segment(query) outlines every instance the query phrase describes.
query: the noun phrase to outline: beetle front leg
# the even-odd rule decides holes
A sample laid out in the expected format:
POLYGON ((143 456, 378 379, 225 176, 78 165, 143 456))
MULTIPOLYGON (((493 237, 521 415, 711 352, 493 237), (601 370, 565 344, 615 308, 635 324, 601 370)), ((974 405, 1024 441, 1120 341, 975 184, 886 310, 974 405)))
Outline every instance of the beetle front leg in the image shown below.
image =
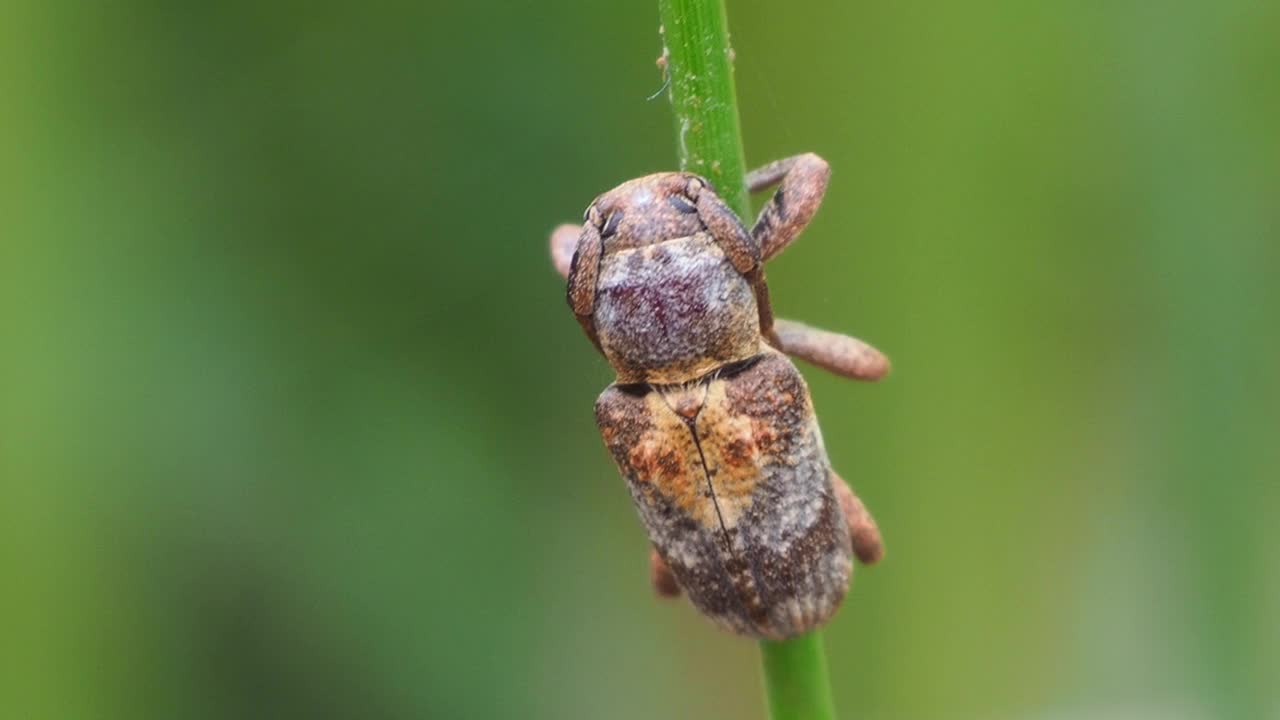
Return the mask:
POLYGON ((649 559, 650 580, 656 594, 662 597, 671 598, 678 597, 681 591, 673 573, 656 549, 651 547, 649 559))
POLYGON ((779 187, 760 213, 751 233, 761 250, 762 261, 766 261, 778 254, 793 241, 808 224, 821 204, 830 176, 829 164, 816 154, 807 153, 776 161, 749 173, 746 179, 749 192, 755 192, 780 182, 779 187))
POLYGON ((845 480, 833 471, 832 478, 835 493, 847 522, 855 556, 864 564, 868 565, 876 563, 883 557, 884 549, 878 526, 865 506, 845 480))
POLYGON ((591 221, 581 225, 563 224, 555 228, 550 237, 550 250, 554 266, 567 280, 567 301, 588 338, 597 349, 603 354, 595 329, 593 318, 595 291, 600 258, 602 251, 602 242, 598 226, 591 221))
POLYGON ((757 303, 760 330, 768 338, 774 323, 767 285, 764 278, 762 253, 759 243, 746 229, 738 217, 720 197, 696 180, 689 188, 690 195, 694 197, 699 218, 717 244, 737 271, 743 276, 752 287, 757 303))
MULTIPOLYGON (((752 231, 752 237, 760 248, 762 262, 774 257, 794 241, 811 220, 821 203, 829 181, 830 171, 828 163, 816 154, 807 153, 776 161, 749 173, 746 179, 749 191, 755 192, 780 182, 777 190, 762 210, 752 231)), ((847 378, 863 380, 877 380, 889 371, 889 362, 883 354, 867 343, 852 337, 815 328, 793 321, 778 318, 770 325, 761 324, 767 339, 780 350, 847 378)))
POLYGON ((778 318, 773 323, 773 337, 779 350, 847 378, 874 382, 887 374, 890 368, 889 359, 878 350, 866 342, 853 337, 812 327, 795 321, 778 318))

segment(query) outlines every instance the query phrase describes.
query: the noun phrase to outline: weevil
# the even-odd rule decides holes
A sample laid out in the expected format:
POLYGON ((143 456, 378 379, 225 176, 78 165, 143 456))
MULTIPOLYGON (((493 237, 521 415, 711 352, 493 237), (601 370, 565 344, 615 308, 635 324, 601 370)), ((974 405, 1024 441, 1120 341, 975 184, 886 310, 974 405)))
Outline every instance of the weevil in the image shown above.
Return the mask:
POLYGON ((551 233, 553 264, 567 280, 567 302, 589 340, 611 365, 617 378, 595 401, 596 424, 626 483, 651 544, 650 575, 655 590, 666 597, 686 593, 697 609, 725 629, 744 636, 785 639, 819 627, 833 615, 847 592, 855 555, 864 565, 878 561, 883 553, 878 526, 850 486, 832 470, 806 384, 788 354, 849 378, 876 381, 889 370, 885 356, 863 341, 772 316, 763 265, 796 239, 820 206, 831 173, 827 162, 812 153, 779 160, 747 175, 751 193, 778 185, 750 231, 703 177, 683 172, 659 173, 628 181, 596 198, 587 208, 582 225, 562 225, 551 233))

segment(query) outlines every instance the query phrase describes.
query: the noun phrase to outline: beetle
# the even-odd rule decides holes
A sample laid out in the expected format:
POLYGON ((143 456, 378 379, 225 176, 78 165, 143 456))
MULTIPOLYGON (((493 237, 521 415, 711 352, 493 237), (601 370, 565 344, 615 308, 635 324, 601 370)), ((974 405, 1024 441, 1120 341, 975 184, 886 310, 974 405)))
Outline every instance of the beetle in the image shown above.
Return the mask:
POLYGON ((877 380, 890 369, 886 357, 864 341, 773 317, 763 265, 796 239, 820 206, 830 178, 829 163, 811 152, 784 159, 747 174, 750 192, 778 186, 749 231, 704 177, 685 172, 663 172, 628 181, 597 197, 586 209, 583 225, 562 225, 551 232, 552 263, 567 280, 567 302, 590 341, 612 366, 617 377, 594 404, 597 426, 626 483, 650 541, 650 580, 659 595, 676 596, 683 590, 700 612, 731 633, 780 640, 818 628, 834 614, 847 591, 855 555, 865 565, 878 561, 884 552, 877 524, 849 485, 832 470, 805 381, 787 356, 793 355, 850 379, 877 380))

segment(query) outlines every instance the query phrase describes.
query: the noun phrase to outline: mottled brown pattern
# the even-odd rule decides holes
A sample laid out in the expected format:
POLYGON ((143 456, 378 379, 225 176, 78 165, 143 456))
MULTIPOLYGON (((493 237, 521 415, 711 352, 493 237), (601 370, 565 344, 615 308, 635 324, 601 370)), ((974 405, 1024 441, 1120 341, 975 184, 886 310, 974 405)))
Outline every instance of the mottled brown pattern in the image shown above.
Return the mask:
POLYGON ((573 226, 560 226, 550 238, 554 266, 568 278, 568 301, 585 332, 618 375, 596 402, 596 416, 602 435, 624 478, 653 546, 649 572, 656 591, 669 597, 683 589, 697 608, 722 627, 739 634, 780 639, 808 632, 833 615, 847 590, 854 555, 873 563, 882 553, 877 527, 855 494, 831 471, 804 380, 778 348, 850 378, 876 379, 888 368, 883 356, 861 341, 772 317, 762 263, 792 243, 818 208, 830 173, 825 161, 812 154, 785 159, 750 174, 752 190, 782 182, 749 233, 704 179, 685 173, 662 173, 627 182, 598 197, 588 209, 576 241, 573 226))
POLYGON ((838 606, 847 586, 851 567, 849 536, 831 486, 831 477, 803 381, 786 357, 769 349, 755 363, 731 377, 709 377, 691 386, 655 387, 642 394, 610 387, 597 402, 597 421, 608 446, 625 478, 653 545, 696 606, 724 626, 742 634, 779 638, 804 632, 824 622, 838 606), (704 398, 693 425, 674 410, 695 396, 704 398))
POLYGON ((700 233, 644 247, 615 250, 601 259, 594 310, 594 323, 603 351, 622 383, 645 382, 668 385, 701 376, 724 364, 749 357, 758 352, 760 337, 758 314, 751 286, 734 268, 708 233, 700 233))
POLYGON ((651 392, 645 396, 645 413, 649 420, 649 426, 630 447, 626 458, 638 491, 648 496, 657 495, 706 528, 718 529, 720 525, 715 505, 709 497, 705 474, 695 437, 689 432, 686 420, 671 409, 673 404, 692 401, 696 409, 705 393, 705 386, 678 390, 675 402, 667 401, 661 393, 651 392))
POLYGON ((772 637, 788 637, 820 626, 835 612, 844 596, 852 569, 848 531, 833 491, 832 476, 805 383, 792 364, 782 354, 770 351, 764 354, 759 362, 727 383, 727 413, 749 421, 759 454, 758 480, 750 503, 739 523, 743 555, 751 559, 758 591, 769 612, 769 623, 760 633, 772 637))
MULTIPOLYGON (((673 415, 662 402, 657 418, 652 411, 656 391, 646 388, 639 392, 613 384, 603 392, 596 404, 596 418, 607 446, 627 481, 635 506, 656 550, 695 606, 724 626, 738 632, 749 632, 750 628, 733 619, 746 617, 746 611, 735 589, 734 583, 722 561, 728 546, 723 531, 705 517, 698 519, 679 507, 680 499, 659 490, 646 468, 635 468, 630 461, 632 449, 652 439, 656 429, 667 421, 664 415, 673 415)), ((671 440, 672 444, 683 444, 684 440, 678 437, 671 440)))

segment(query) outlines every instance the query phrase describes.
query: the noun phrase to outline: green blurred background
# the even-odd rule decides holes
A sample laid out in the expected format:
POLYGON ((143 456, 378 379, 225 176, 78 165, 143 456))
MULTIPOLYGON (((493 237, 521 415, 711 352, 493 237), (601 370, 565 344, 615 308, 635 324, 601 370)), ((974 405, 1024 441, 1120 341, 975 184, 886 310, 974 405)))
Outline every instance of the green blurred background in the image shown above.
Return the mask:
MULTIPOLYGON (((618 181, 674 165, 673 126, 654 61, 660 51, 656 3, 74 3, 0 3, 0 717, 17 718, 762 718, 757 649, 648 592, 644 535, 592 422, 591 403, 611 376, 574 324, 546 252, 546 232, 618 181)), ((812 149, 835 169, 826 205, 805 237, 769 269, 779 313, 867 337, 892 355, 896 372, 880 385, 852 385, 805 366, 833 460, 877 513, 890 549, 884 565, 861 573, 827 637, 837 702, 847 718, 1280 718, 1280 126, 1280 3, 1240 0, 1183 3, 986 0, 968 3, 729 3, 748 162, 812 149)))

